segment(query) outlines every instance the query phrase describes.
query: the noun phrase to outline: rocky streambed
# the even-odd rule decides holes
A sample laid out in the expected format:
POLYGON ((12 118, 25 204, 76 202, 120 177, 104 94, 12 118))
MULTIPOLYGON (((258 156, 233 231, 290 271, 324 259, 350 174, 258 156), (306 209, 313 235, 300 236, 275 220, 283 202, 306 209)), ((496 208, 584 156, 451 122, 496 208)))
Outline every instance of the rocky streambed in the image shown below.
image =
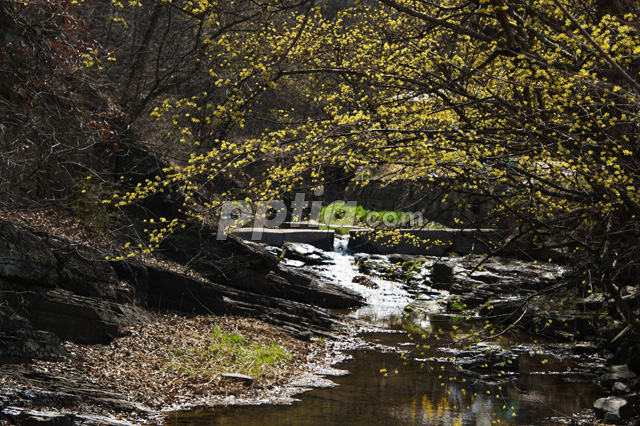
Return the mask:
MULTIPOLYGON (((189 229, 166 240, 160 252, 164 261, 155 264, 107 260, 102 250, 0 220, 0 326, 0 378, 3 384, 0 396, 0 413, 6 421, 33 419, 49 424, 102 424, 152 418, 162 408, 170 408, 169 400, 185 402, 184 406, 239 403, 290 402, 299 391, 334 382, 347 392, 360 394, 406 372, 423 392, 423 400, 409 403, 423 407, 423 417, 445 423, 442 412, 465 423, 481 421, 476 408, 488 404, 484 399, 464 396, 469 382, 489 393, 498 390, 504 409, 492 408, 493 420, 513 414, 508 401, 529 401, 520 397, 541 392, 533 377, 556 377, 574 393, 590 386, 583 399, 562 409, 575 410, 562 421, 594 421, 592 406, 605 421, 623 423, 637 417, 637 359, 632 344, 610 346, 610 341, 624 341, 625 327, 616 318, 612 301, 586 287, 568 284, 563 267, 554 264, 478 257, 428 257, 401 255, 370 255, 347 252, 346 241, 339 240, 335 250, 327 252, 297 243, 277 248, 236 240, 216 241, 207 228, 189 229), (212 385, 211 377, 193 388, 171 389, 165 402, 155 404, 127 390, 126 374, 101 383, 99 378, 63 366, 79 359, 73 345, 101 345, 102 350, 132 336, 137 326, 157 322, 157 312, 170 312, 178 318, 234 315, 256 319, 306 343, 293 352, 314 354, 307 363, 298 358, 297 367, 261 388, 249 377, 228 387, 218 386, 227 397, 203 396, 197 386, 212 385), (363 368, 359 358, 368 363, 360 391, 348 387, 354 377, 322 379, 316 373, 338 374, 327 365, 345 357, 352 358, 339 366, 355 375, 363 368), (430 374, 448 393, 430 393, 424 388, 423 368, 430 374), (459 400, 456 404, 447 402, 434 418, 429 400, 446 401, 453 392, 459 400), (352 323, 360 326, 359 338, 345 338, 353 333, 352 323), (189 275, 178 269, 189 263, 189 275), (199 395, 186 402, 189 393, 199 395)), ((399 424, 421 424, 416 417, 407 422, 406 396, 398 396, 398 404, 388 408, 399 424)), ((527 403, 509 423, 537 422, 535 405, 527 403)), ((191 412, 171 414, 175 424, 199 424, 191 412)), ((633 289, 625 289, 622 296, 631 301, 638 299, 633 289)))
MULTIPOLYGON (((616 319, 615 302, 585 285, 576 285, 568 280, 564 267, 548 262, 523 261, 515 259, 487 259, 481 256, 433 257, 402 255, 375 255, 352 253, 347 256, 353 267, 349 273, 343 263, 337 278, 333 268, 322 265, 335 261, 336 255, 327 255, 308 246, 285 244, 282 256, 293 260, 303 267, 305 253, 309 258, 304 267, 321 272, 360 294, 370 307, 351 309, 349 315, 374 333, 383 330, 401 330, 411 337, 405 342, 391 344, 401 355, 402 362, 438 363, 450 373, 446 377, 460 377, 489 386, 523 385, 527 392, 565 395, 545 388, 544 381, 532 386, 529 378, 536 376, 559 378, 561 383, 584 383, 584 387, 571 388, 583 394, 570 396, 580 401, 581 412, 565 414, 562 421, 604 421, 610 423, 626 424, 636 422, 640 415, 636 376, 628 364, 637 369, 637 358, 629 355, 629 343, 618 345, 610 344, 626 332, 622 322, 616 319), (444 329, 435 327, 438 323, 445 324, 444 329)), ((629 287, 622 292, 631 307, 638 304, 638 293, 629 287)), ((547 421, 541 418, 524 418, 541 424, 547 421)), ((338 263, 346 260, 338 257, 338 263)))

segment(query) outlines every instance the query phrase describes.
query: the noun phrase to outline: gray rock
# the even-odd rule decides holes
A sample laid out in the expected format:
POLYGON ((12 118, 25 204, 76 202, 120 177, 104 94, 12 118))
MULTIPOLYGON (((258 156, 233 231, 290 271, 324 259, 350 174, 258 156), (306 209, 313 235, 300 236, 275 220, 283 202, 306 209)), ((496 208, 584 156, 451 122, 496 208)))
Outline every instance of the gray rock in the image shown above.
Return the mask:
POLYGON ((618 394, 627 394, 631 392, 631 388, 625 384, 621 382, 615 382, 612 387, 612 392, 618 394))
POLYGON ((499 282, 502 278, 495 273, 487 271, 474 271, 469 277, 473 279, 485 283, 490 284, 499 282))
POLYGON ((515 320, 519 317, 523 309, 526 305, 526 297, 511 296, 506 298, 496 298, 486 303, 480 310, 480 314, 484 317, 491 318, 505 319, 511 317, 515 320))
POLYGON ((626 364, 622 364, 609 367, 608 371, 599 377, 599 382, 603 387, 608 388, 612 387, 615 382, 630 383, 630 381, 636 378, 636 374, 632 371, 629 368, 626 364))
POLYGON ((557 283, 562 271, 559 267, 551 264, 544 264, 504 259, 492 259, 488 260, 479 256, 470 256, 462 258, 451 258, 435 263, 431 279, 433 287, 447 290, 470 309, 485 305, 481 311, 481 315, 486 315, 507 321, 512 315, 518 318, 525 308, 532 313, 520 322, 520 326, 526 326, 536 314, 530 304, 525 307, 523 303, 527 296, 557 283))
POLYGON ((305 264, 312 265, 330 264, 334 262, 321 250, 309 244, 289 242, 285 242, 282 247, 284 251, 284 257, 290 259, 304 262, 305 264))
POLYGON ((600 398, 595 401, 593 406, 597 414, 604 419, 606 423, 611 423, 618 424, 621 420, 621 409, 627 405, 627 401, 623 398, 615 396, 600 398))
POLYGON ((359 295, 354 291, 336 285, 330 281, 308 271, 290 267, 283 265, 279 265, 276 269, 268 274, 265 278, 269 285, 269 291, 265 293, 271 296, 295 301, 324 308, 335 309, 343 309, 362 305, 359 295))
POLYGON ((283 261, 283 265, 286 266, 296 268, 301 268, 307 265, 306 264, 306 263, 302 261, 296 260, 286 259, 283 261))

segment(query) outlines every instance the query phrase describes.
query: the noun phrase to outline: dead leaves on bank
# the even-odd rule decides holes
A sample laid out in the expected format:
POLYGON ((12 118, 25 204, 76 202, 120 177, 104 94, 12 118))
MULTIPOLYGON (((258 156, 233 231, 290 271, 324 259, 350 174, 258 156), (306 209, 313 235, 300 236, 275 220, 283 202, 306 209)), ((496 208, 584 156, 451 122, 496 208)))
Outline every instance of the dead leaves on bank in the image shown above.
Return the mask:
MULTIPOLYGON (((72 355, 72 359, 62 363, 42 362, 35 367, 63 373, 83 376, 101 388, 110 389, 126 396, 129 400, 143 403, 154 409, 192 405, 213 404, 227 396, 259 397, 268 390, 283 384, 307 368, 308 364, 323 350, 321 345, 296 340, 287 334, 259 321, 243 318, 200 316, 188 318, 176 315, 158 315, 154 322, 130 327, 128 336, 116 339, 108 346, 87 346, 66 342, 65 345, 72 355), (222 378, 222 373, 234 373, 234 359, 218 359, 225 367, 186 371, 176 367, 176 354, 197 353, 193 348, 200 348, 211 344, 216 337, 215 329, 230 334, 243 336, 245 341, 253 344, 278 345, 291 355, 286 363, 268 364, 250 386, 222 378)), ((190 363, 197 364, 199 360, 194 358, 190 363)))

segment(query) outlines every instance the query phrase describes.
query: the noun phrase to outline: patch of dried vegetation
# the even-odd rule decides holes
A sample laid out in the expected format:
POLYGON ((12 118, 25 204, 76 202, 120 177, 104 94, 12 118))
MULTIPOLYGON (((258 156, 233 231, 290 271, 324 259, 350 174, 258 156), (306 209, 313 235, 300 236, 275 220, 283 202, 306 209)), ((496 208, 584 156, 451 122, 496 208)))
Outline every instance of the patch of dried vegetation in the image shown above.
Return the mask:
MULTIPOLYGON (((259 400, 272 393, 273 389, 283 386, 301 374, 312 369, 315 361, 320 358, 327 358, 327 345, 317 342, 303 342, 260 321, 245 318, 205 316, 187 317, 159 313, 154 322, 130 326, 128 336, 116 339, 108 346, 87 346, 66 342, 65 345, 73 357, 67 362, 38 362, 33 367, 38 370, 83 377, 102 388, 112 390, 125 396, 131 401, 140 402, 155 410, 202 405, 216 405, 230 395, 249 400, 259 400), (232 353, 224 360, 218 358, 219 368, 202 368, 195 371, 185 371, 176 361, 176 354, 201 353, 191 349, 211 346, 216 338, 214 330, 218 330, 217 334, 240 335, 246 345, 276 345, 288 354, 285 362, 263 363, 261 371, 250 384, 225 378, 222 373, 235 373, 240 366, 232 353)), ((191 363, 207 363, 204 359, 192 359, 191 363)))

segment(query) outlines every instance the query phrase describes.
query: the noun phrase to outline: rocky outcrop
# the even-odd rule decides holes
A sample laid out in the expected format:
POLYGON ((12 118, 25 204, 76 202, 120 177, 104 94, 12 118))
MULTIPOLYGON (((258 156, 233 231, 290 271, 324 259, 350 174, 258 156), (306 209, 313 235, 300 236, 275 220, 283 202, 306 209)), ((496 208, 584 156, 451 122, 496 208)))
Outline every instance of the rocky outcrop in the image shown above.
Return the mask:
POLYGON ((28 425, 64 426, 68 425, 99 426, 121 425, 132 423, 117 421, 110 413, 152 413, 149 409, 141 404, 129 401, 121 394, 100 388, 86 378, 32 370, 28 365, 4 365, 1 370, 5 385, 0 391, 0 402, 9 401, 10 406, 0 411, 0 423, 4 420, 9 424, 28 425), (76 408, 73 415, 56 410, 41 409, 34 406, 36 402, 39 407, 83 407, 82 411, 76 408))
MULTIPOLYGON (((612 319, 609 315, 615 308, 612 301, 603 294, 594 295, 566 275, 563 267, 549 262, 527 262, 505 258, 495 258, 487 259, 481 256, 426 258, 431 265, 427 283, 434 289, 448 292, 447 309, 452 312, 473 311, 497 328, 516 327, 561 341, 581 341, 602 337, 611 342, 626 328, 622 322, 612 319)), ((637 350, 635 345, 619 345, 626 349, 619 358, 616 350, 616 362, 628 362, 634 370, 637 350)))
POLYGON ((219 244, 208 242, 210 235, 190 231, 171 239, 173 251, 167 249, 167 254, 178 260, 189 261, 209 280, 200 280, 169 270, 132 261, 107 261, 103 252, 89 246, 70 242, 44 233, 36 233, 6 221, 0 221, 0 303, 3 307, 0 337, 8 349, 2 352, 3 361, 22 361, 31 358, 55 358, 61 354, 55 350, 57 339, 81 343, 107 343, 121 334, 123 329, 131 323, 148 320, 149 310, 174 310, 186 313, 234 314, 255 317, 279 326, 301 337, 309 337, 314 334, 330 334, 338 325, 337 319, 318 307, 347 307, 360 304, 356 296, 340 290, 308 273, 279 265, 279 259, 256 245, 251 246, 232 238, 219 244), (17 345, 14 340, 21 336, 33 343, 17 345), (16 328, 21 328, 21 334, 16 334, 16 328))
MULTIPOLYGON (((562 276, 562 268, 557 265, 518 261, 506 259, 487 259, 481 256, 466 256, 462 257, 453 257, 433 258, 426 263, 430 266, 430 273, 426 279, 429 286, 433 289, 447 293, 447 309, 455 312, 475 310, 494 324, 508 324, 523 320, 523 315, 530 306, 529 299, 532 295, 558 284, 562 276)), ((526 317, 527 321, 531 322, 535 314, 526 317)))
POLYGON ((161 247, 162 254, 172 260, 189 266, 208 280, 230 287, 262 295, 271 296, 326 308, 345 308, 359 305, 358 296, 348 290, 339 288, 318 276, 294 267, 282 264, 279 258, 266 250, 263 245, 249 242, 230 236, 225 240, 216 240, 214 229, 204 226, 197 229, 193 228, 178 232, 168 237, 161 247))
POLYGON ((204 314, 249 316, 267 322, 302 338, 310 338, 314 335, 331 336, 339 325, 337 318, 314 306, 283 298, 255 294, 241 289, 231 288, 223 285, 194 279, 178 273, 154 267, 148 267, 150 289, 147 301, 150 309, 179 311, 187 313, 204 314))
POLYGON ((516 291, 520 294, 542 290, 558 282, 563 274, 562 268, 556 265, 507 260, 486 260, 480 256, 475 257, 455 258, 444 258, 439 260, 432 274, 432 286, 441 289, 445 289, 456 295, 460 295, 461 301, 471 308, 479 305, 493 298, 515 295, 516 291))

